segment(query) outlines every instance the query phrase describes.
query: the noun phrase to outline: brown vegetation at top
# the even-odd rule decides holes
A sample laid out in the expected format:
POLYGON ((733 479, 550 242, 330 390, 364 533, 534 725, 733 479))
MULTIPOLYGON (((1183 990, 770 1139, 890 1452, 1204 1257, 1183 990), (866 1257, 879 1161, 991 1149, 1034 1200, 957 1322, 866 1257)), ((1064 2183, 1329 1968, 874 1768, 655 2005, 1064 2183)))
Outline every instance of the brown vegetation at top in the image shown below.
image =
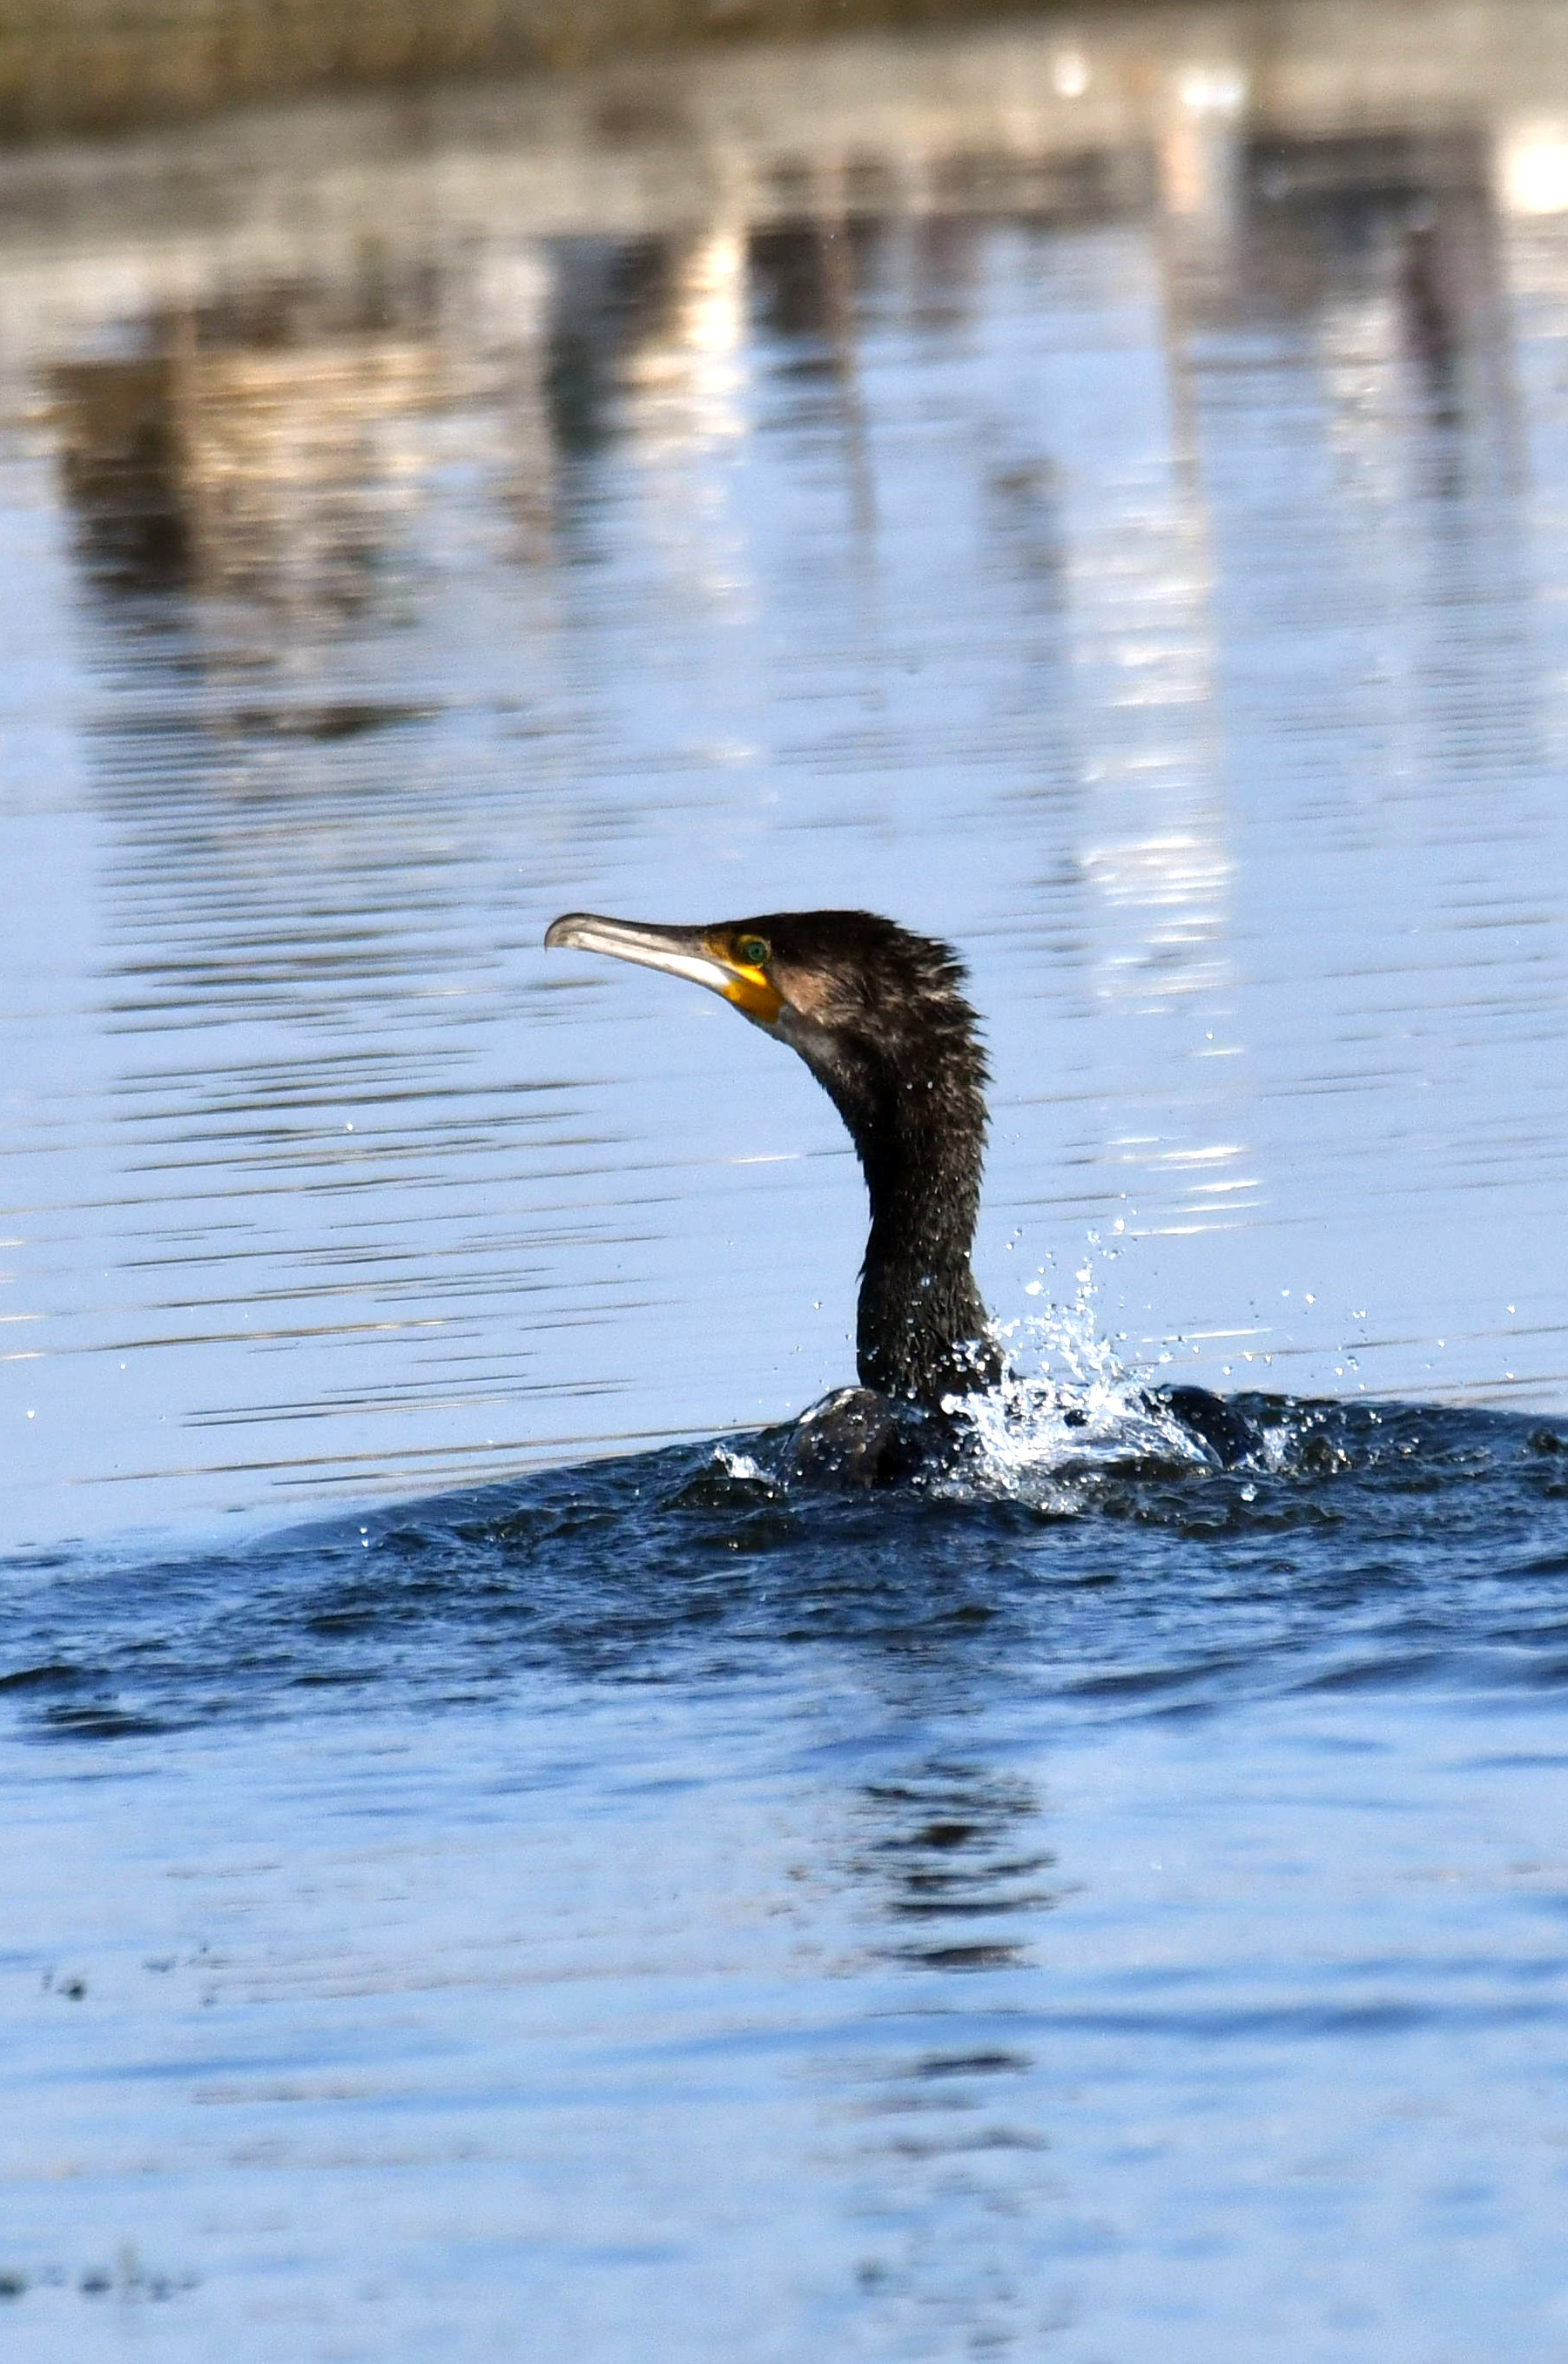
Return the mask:
POLYGON ((805 36, 870 27, 909 27, 1006 14, 1008 0, 0 0, 0 137, 12 139, 118 130, 204 113, 232 103, 321 91, 405 84, 484 72, 579 64, 635 48, 700 39, 805 36))

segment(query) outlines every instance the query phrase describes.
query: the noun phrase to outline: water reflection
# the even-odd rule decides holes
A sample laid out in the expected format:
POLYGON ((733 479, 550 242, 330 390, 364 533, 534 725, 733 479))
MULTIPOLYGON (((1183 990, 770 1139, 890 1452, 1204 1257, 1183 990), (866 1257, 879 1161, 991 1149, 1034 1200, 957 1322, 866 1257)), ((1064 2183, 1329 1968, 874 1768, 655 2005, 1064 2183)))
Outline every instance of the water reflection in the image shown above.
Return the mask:
MULTIPOLYGON (((1563 1109, 1547 1020, 1562 983, 1548 879, 1562 849, 1564 232, 1561 31, 1539 26, 1529 92, 1458 72, 1440 109, 1393 72, 1397 28, 1371 11, 1348 51, 1174 18, 681 64, 488 96, 178 139, 80 171, 45 156, 12 162, 0 304, 13 642, 12 742, 35 744, 32 683, 55 681, 93 792, 56 797, 96 916, 51 1004, 49 1094, 23 1126, 8 1308, 26 1318, 30 1499, 85 1480, 72 1521, 432 1477, 786 1411, 842 1375, 862 1210, 832 1117, 721 1016, 541 972, 536 935, 563 901, 673 914, 811 901, 884 905, 967 942, 996 1053, 992 1290, 1020 1310, 1002 1241, 1075 1268, 1085 1226, 1123 1226, 1104 1317, 1144 1352, 1178 1351, 1220 1380, 1255 1355, 1306 1381, 1554 1393, 1568 1293, 1550 1213, 1563 1109)), ((57 943, 67 869, 19 839, 13 866, 57 943)))
POLYGON ((1031 1785, 974 1766, 939 1761, 916 1767, 906 1778, 868 1784, 863 1795, 869 1834, 856 1867, 878 1898, 877 1912, 888 1924, 887 1956, 910 1966, 944 1971, 1026 1967, 1029 1958, 1028 1944, 1018 1933, 1019 1918, 1049 1908, 1057 1898, 1040 1879, 1056 1858, 1038 1845, 1040 1801, 1031 1785))
POLYGON ((78 522, 83 561, 105 591, 127 594, 183 591, 205 601, 243 603, 251 635, 300 635, 346 622, 372 602, 417 525, 420 487, 436 463, 423 422, 452 401, 451 359, 438 332, 433 284, 394 293, 373 273, 346 288, 263 284, 216 305, 140 324, 144 353, 60 364, 52 374, 63 484, 78 522))

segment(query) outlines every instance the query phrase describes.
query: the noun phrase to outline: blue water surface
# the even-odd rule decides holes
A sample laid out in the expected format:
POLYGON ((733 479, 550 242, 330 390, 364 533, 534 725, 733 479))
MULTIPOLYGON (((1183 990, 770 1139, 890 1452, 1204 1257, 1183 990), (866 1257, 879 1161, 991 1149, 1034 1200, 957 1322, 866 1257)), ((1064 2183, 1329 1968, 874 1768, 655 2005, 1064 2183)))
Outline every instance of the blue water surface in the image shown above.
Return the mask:
POLYGON ((637 61, 597 74, 292 111, 0 165, 0 2347, 33 2358, 684 2360, 1057 2358, 1064 2364, 1568 2364, 1568 1281, 1561 1164, 1568 1128, 1568 19, 1551 6, 1455 6, 1171 13, 637 61), (994 1128, 978 1266, 1018 1364, 1047 1377, 958 1481, 847 1500, 786 1482, 776 1425, 848 1377, 864 1200, 850 1148, 810 1076, 708 996, 540 947, 562 909, 677 920, 862 903, 959 943, 991 1046, 994 1128), (1151 1377, 1243 1393, 1260 1445, 1230 1472, 1151 1439, 1136 1411, 1151 1377), (1087 1437, 1049 1414, 1052 1383, 1094 1399, 1087 1437))

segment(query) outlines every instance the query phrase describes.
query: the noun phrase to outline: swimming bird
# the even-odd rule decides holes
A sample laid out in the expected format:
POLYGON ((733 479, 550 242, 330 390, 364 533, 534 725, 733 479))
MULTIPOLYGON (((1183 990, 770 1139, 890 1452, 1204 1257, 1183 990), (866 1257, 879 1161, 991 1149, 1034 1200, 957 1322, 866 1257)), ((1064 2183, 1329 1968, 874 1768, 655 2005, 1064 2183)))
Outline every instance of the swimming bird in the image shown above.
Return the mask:
MULTIPOLYGON (((797 1053, 828 1092, 851 1134, 867 1186, 871 1221, 860 1287, 857 1329, 858 1388, 839 1391, 799 1423, 796 1466, 810 1473, 874 1483, 903 1473, 927 1448, 918 1440, 963 1397, 996 1385, 1006 1361, 971 1268, 987 1122, 987 1069, 975 1014, 963 992, 967 970, 952 947, 862 909, 773 913, 705 926, 652 925, 584 913, 564 914, 548 928, 545 946, 597 953, 686 978, 720 995, 751 1022, 797 1053)), ((1205 1390, 1182 1388, 1159 1397, 1222 1461, 1237 1458, 1251 1436, 1239 1414, 1205 1390)))

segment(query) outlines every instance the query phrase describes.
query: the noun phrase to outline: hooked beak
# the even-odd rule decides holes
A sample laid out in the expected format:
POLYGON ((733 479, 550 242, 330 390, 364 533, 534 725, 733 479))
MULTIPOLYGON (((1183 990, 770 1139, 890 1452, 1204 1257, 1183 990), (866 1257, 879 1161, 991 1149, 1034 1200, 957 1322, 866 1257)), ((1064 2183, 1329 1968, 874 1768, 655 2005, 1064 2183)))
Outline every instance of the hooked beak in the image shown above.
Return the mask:
POLYGON ((651 925, 573 912, 555 920, 543 939, 547 949, 567 948, 599 953, 686 978, 721 995, 751 1020, 772 1031, 784 1007, 783 998, 762 971, 741 965, 727 950, 721 938, 702 928, 651 925))

